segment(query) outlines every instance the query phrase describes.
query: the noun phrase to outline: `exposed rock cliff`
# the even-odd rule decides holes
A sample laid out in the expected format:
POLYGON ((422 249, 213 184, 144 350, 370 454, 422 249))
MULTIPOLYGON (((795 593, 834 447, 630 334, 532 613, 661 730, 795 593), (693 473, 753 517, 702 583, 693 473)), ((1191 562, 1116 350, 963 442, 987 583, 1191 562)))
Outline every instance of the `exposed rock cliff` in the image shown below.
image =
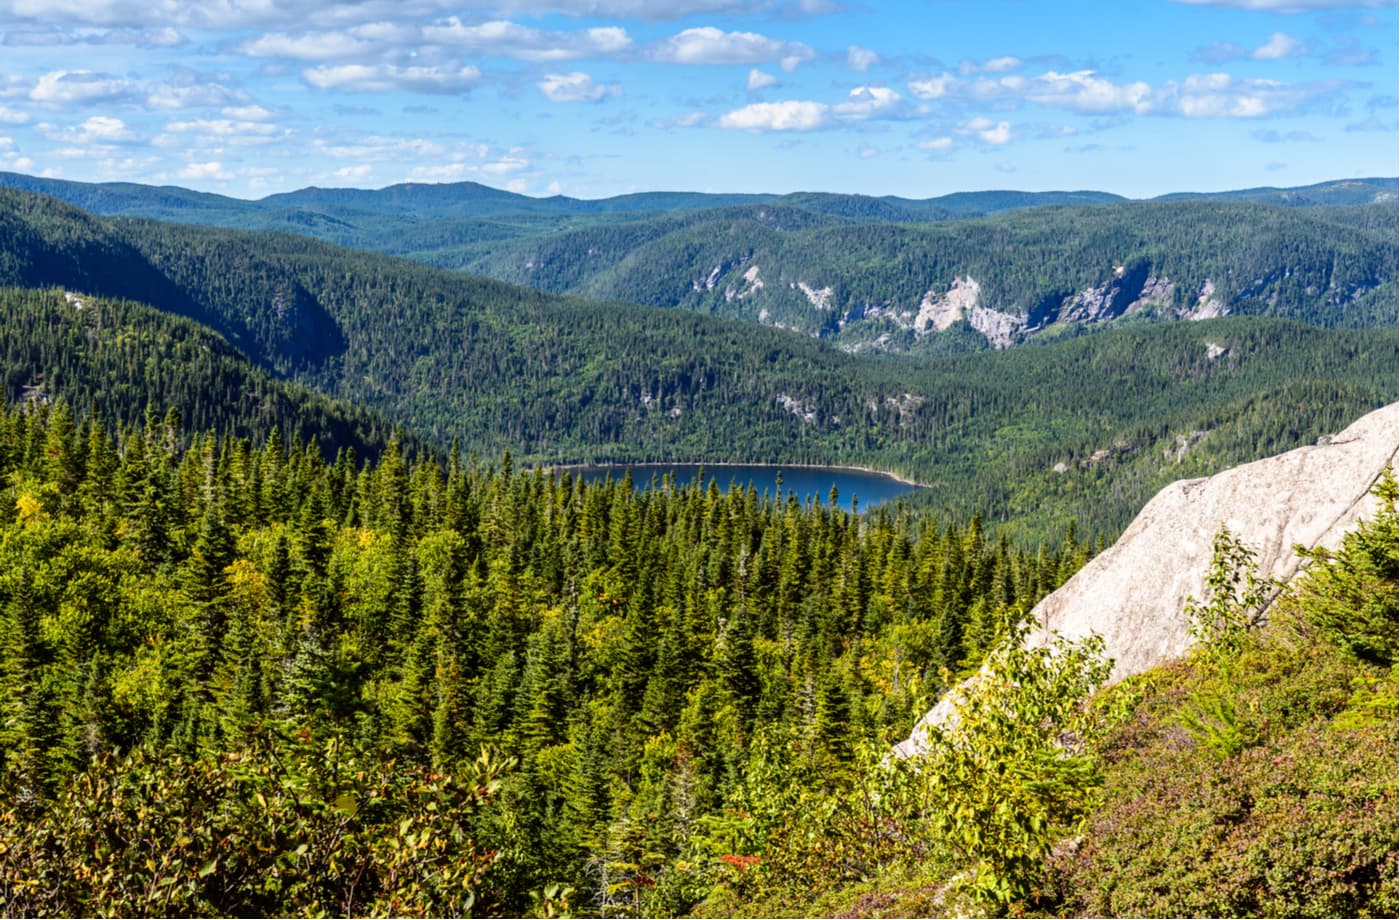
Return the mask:
MULTIPOLYGON (((1104 637, 1106 654, 1115 661, 1112 680, 1144 671, 1181 655, 1191 643, 1184 608, 1188 597, 1204 598, 1214 536, 1222 523, 1255 552, 1260 571, 1285 580, 1297 573, 1300 562, 1294 546, 1336 548, 1345 533, 1377 507, 1369 491, 1385 468, 1395 463, 1400 436, 1399 402, 1366 415, 1339 434, 1316 444, 1231 469, 1208 478, 1175 482, 1152 499, 1113 546, 1094 559, 1057 591, 1045 598, 1031 613, 1034 629, 1026 642, 1044 645, 1055 631, 1070 638, 1096 633, 1104 637)), ((956 705, 956 689, 936 705, 895 750, 903 756, 920 751, 925 724, 946 722, 956 705)))

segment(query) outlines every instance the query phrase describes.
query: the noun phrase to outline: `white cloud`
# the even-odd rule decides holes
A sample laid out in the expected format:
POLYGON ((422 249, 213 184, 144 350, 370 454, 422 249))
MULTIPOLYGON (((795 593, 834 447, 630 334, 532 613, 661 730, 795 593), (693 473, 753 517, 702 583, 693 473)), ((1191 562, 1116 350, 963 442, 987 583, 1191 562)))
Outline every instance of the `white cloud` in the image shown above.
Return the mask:
POLYGON ((947 95, 952 87, 958 82, 954 76, 948 73, 944 73, 926 80, 911 81, 907 85, 912 94, 918 98, 926 100, 938 99, 947 95))
POLYGON ((133 96, 138 88, 133 82, 109 75, 82 70, 73 71, 55 70, 40 76, 28 94, 33 101, 59 105, 115 101, 133 96))
POLYGON ((1021 67, 1023 62, 1018 58, 1014 56, 1001 56, 987 61, 982 65, 982 69, 987 72, 998 73, 1010 71, 1021 67))
POLYGON ((863 120, 892 112, 898 105, 902 98, 899 93, 886 87, 868 86, 860 86, 850 91, 847 101, 832 107, 832 112, 837 118, 850 121, 863 120))
POLYGON ((1309 51, 1305 43, 1282 32, 1275 32, 1270 37, 1268 41, 1254 50, 1250 56, 1256 60, 1275 60, 1303 56, 1309 51))
POLYGON ((79 125, 66 128, 60 128, 45 123, 37 126, 48 138, 68 143, 87 146, 137 142, 142 139, 127 126, 122 119, 109 116, 92 116, 79 125))
POLYGON ((997 146, 1007 144, 1012 139, 1012 130, 1009 122, 1005 121, 994 122, 987 118, 975 118, 963 125, 961 131, 966 134, 971 134, 984 143, 997 146))
POLYGON ((252 121, 229 119, 196 119, 168 123, 165 128, 167 132, 194 134, 205 140, 211 140, 218 143, 249 144, 263 143, 291 134, 286 130, 265 121, 252 121))
POLYGON ((517 153, 511 153, 489 162, 479 163, 457 161, 414 167, 409 174, 412 180, 441 182, 448 181, 459 181, 470 178, 486 178, 497 182, 506 177, 522 172, 530 167, 530 161, 517 153))
POLYGON ((764 102, 751 104, 721 116, 717 122, 720 127, 754 132, 777 131, 805 132, 825 127, 830 121, 830 107, 823 103, 807 101, 786 101, 773 103, 764 102))
POLYGON ((456 16, 423 25, 394 22, 369 22, 343 30, 291 33, 268 33, 235 46, 240 53, 256 57, 315 62, 343 61, 363 64, 367 58, 430 54, 467 53, 536 62, 548 62, 616 56, 631 49, 634 41, 623 27, 610 26, 571 31, 541 30, 503 19, 468 25, 456 16))
MULTIPOLYGON (((312 142, 316 155, 323 155, 336 159, 377 162, 418 157, 441 159, 449 155, 449 149, 440 143, 420 138, 397 138, 373 135, 356 138, 353 142, 331 143, 318 138, 312 142)), ((469 153, 474 153, 480 158, 486 155, 485 147, 474 147, 469 153)), ((457 151, 457 155, 466 155, 461 151, 457 151)))
POLYGON ((8 28, 0 37, 0 45, 24 47, 59 47, 77 45, 128 45, 145 48, 170 48, 184 44, 187 39, 178 31, 171 28, 135 29, 72 29, 43 27, 33 28, 8 28))
POLYGON ((548 74, 536 84, 542 94, 551 101, 560 103, 599 102, 606 98, 622 95, 622 87, 617 84, 601 84, 594 81, 589 74, 581 72, 572 72, 567 74, 548 74))
POLYGON ((918 146, 922 149, 937 153, 943 153, 953 148, 955 142, 953 138, 949 136, 942 136, 919 142, 918 146))
POLYGON ((330 61, 365 56, 379 50, 380 44, 366 41, 344 32, 319 32, 294 35, 285 33, 267 33, 238 45, 237 51, 252 57, 283 58, 306 61, 330 61))
POLYGON ((616 55, 630 49, 634 43, 626 30, 615 26, 594 28, 578 31, 555 31, 535 29, 507 21, 495 21, 474 25, 466 25, 455 17, 423 28, 423 39, 432 44, 489 55, 497 55, 535 62, 549 62, 616 55))
POLYGON ((338 178, 350 180, 356 180, 363 179, 369 176, 373 170, 373 166, 366 163, 338 168, 334 173, 338 178))
POLYGON ((27 113, 6 107, 7 106, 0 106, 0 124, 18 125, 27 123, 31 118, 27 113))
POLYGON ((352 92, 385 92, 398 90, 430 93, 451 94, 468 90, 478 82, 481 72, 474 66, 416 66, 346 64, 320 66, 303 71, 303 78, 311 85, 320 89, 331 89, 352 92))
POLYGON ((1250 118, 1300 110, 1337 92, 1345 85, 1337 81, 1322 81, 1304 84, 1293 84, 1261 79, 1242 80, 1223 73, 1193 74, 1180 83, 1169 82, 1154 93, 1153 111, 1165 114, 1175 114, 1191 118, 1250 118))
POLYGON ((748 74, 746 89, 751 92, 778 85, 781 81, 775 76, 753 67, 748 74))
POLYGON ((178 178, 192 180, 217 180, 224 181, 232 179, 233 175, 225 170, 221 161, 210 161, 199 163, 193 162, 189 163, 177 173, 178 178))
POLYGON ((865 72, 872 66, 880 62, 880 55, 872 50, 855 45, 850 45, 847 49, 847 66, 851 69, 858 72, 865 72))
POLYGON ((993 105, 1003 108, 1031 104, 1089 115, 1122 114, 1198 117, 1253 117, 1301 110, 1354 85, 1336 81, 1303 83, 1238 79, 1223 73, 1190 75, 1182 81, 1169 81, 1155 87, 1143 81, 1117 83, 1090 70, 1068 73, 1048 72, 1031 78, 1013 74, 994 78, 962 79, 948 73, 907 83, 910 93, 918 99, 967 108, 993 105))
POLYGON ((275 113, 263 106, 254 104, 254 105, 224 107, 220 113, 230 118, 245 121, 261 121, 271 119, 275 113))
POLYGON ((776 40, 751 32, 726 32, 714 27, 699 27, 685 30, 659 43, 651 49, 650 56, 655 61, 680 64, 722 64, 726 65, 757 64, 777 60, 784 70, 791 70, 803 61, 812 59, 816 53, 804 44, 776 40))
POLYGON ((145 103, 148 107, 159 109, 213 108, 248 102, 247 95, 241 91, 225 86, 218 82, 192 73, 186 73, 177 80, 158 83, 148 87, 145 103))
POLYGON ((1143 81, 1120 85, 1097 75, 1092 70, 1063 74, 1051 71, 1030 80, 1023 88, 1026 100, 1042 105, 1067 108, 1078 112, 1095 114, 1128 111, 1143 114, 1151 108, 1151 87, 1143 81))

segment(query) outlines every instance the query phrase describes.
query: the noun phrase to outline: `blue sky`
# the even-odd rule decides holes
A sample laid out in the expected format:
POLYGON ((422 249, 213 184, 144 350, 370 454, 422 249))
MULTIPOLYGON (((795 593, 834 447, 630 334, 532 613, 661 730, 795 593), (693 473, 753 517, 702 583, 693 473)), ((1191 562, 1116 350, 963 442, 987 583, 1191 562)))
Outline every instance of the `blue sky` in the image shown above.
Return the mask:
POLYGON ((309 185, 375 187, 406 181, 476 181, 533 195, 562 194, 588 198, 655 189, 764 192, 811 190, 924 197, 972 189, 1100 189, 1140 198, 1172 191, 1297 184, 1398 172, 1396 0, 920 0, 898 3, 827 0, 466 0, 0 0, 0 169, 89 181, 123 180, 178 185, 250 198, 309 185))

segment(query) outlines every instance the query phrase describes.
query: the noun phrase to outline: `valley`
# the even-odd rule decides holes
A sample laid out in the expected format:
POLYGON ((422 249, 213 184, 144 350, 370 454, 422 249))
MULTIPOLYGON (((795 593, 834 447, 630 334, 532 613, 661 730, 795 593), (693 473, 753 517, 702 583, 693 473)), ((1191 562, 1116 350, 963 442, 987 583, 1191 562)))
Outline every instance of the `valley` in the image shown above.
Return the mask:
MULTIPOLYGON (((767 915, 786 911, 950 913, 1201 910, 1209 898, 1365 913, 1394 892, 1383 820, 1394 790, 1331 796, 1306 828, 1354 828, 1358 843, 1290 862, 1309 890, 1300 896, 1262 877, 1170 898, 1152 890, 1154 849, 1123 830, 1140 799, 1157 827, 1186 834, 1172 791, 1137 794, 1151 759, 1175 757, 1174 782, 1231 790, 1210 814, 1248 853, 1259 823, 1236 806, 1273 773, 1246 765, 1271 750, 1322 771, 1315 741, 1351 782, 1373 783, 1394 749, 1392 615, 1335 625, 1336 591, 1369 612, 1394 598, 1393 517, 1384 495, 1336 557, 1316 555, 1330 582, 1302 582, 1283 626, 1307 637, 1308 667, 1275 632, 1253 632, 1221 651, 1081 702, 1112 670, 1091 639, 1057 657, 1017 657, 1024 617, 1099 554, 1162 487, 1320 441, 1395 397, 1393 212, 1382 205, 1267 206, 1249 202, 1059 203, 996 216, 905 225, 737 200, 642 220, 571 217, 579 240, 617 231, 616 253, 659 291, 682 282, 714 303, 628 303, 638 289, 581 268, 558 293, 286 233, 97 215, 37 192, 0 188, 0 357, 7 408, 0 425, 0 696, 0 888, 15 913, 767 915), (887 756, 935 701, 984 668, 1008 668, 1051 729, 1083 740, 1073 751, 998 720, 999 696, 973 744, 931 745, 902 768, 887 756), (908 308, 876 308, 827 330, 780 328, 778 292, 804 315, 835 315, 871 282, 908 287, 908 308), (1131 888, 1107 888, 1057 846, 1091 820, 1090 866, 1130 864, 1131 888), (770 219, 768 250, 725 267, 730 239, 770 219), (1222 683, 1284 717, 1273 721, 1219 702, 1222 683), (834 274, 764 274, 777 254, 834 274), (953 264, 974 264, 935 292, 927 278, 953 264), (1252 656, 1266 676, 1241 678, 1232 656, 1252 656), (104 840, 139 833, 155 857, 104 840), (989 846, 978 827, 1022 836, 989 846)), ((1276 815, 1319 801, 1330 780, 1312 779, 1266 806, 1276 815)), ((322 195, 369 208, 380 193, 322 195)))

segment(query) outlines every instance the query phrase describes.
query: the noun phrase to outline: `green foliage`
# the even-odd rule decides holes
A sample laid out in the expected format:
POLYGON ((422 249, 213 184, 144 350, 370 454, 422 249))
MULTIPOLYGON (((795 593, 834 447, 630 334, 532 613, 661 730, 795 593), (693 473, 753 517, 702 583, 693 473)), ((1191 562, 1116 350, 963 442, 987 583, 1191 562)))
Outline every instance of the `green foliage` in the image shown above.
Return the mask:
POLYGON ((1102 915, 1327 916, 1392 916, 1400 905, 1395 826, 1400 713, 1395 666, 1354 654, 1346 632, 1326 635, 1314 621, 1316 610, 1333 612, 1345 603, 1359 613, 1397 592, 1395 579, 1375 578, 1364 549, 1386 525, 1384 512, 1361 526, 1333 558, 1318 557, 1271 609, 1269 627, 1237 635, 1230 655, 1199 655, 1159 676, 1132 721, 1108 740, 1103 802, 1089 818, 1081 845, 1052 857, 1049 880, 1040 890, 1040 908, 1058 913, 1102 915))
POLYGON ((1300 583, 1296 600, 1308 622, 1327 638, 1363 660, 1382 665, 1396 663, 1400 635, 1396 632, 1400 617, 1395 589, 1400 576, 1397 554, 1400 538, 1396 510, 1397 486, 1393 471, 1388 468, 1372 491, 1380 502, 1375 516, 1347 535, 1336 555, 1320 550, 1303 553, 1314 563, 1300 583))
POLYGON ((243 748, 193 758, 144 745, 125 755, 103 754, 62 783, 51 803, 11 804, 0 812, 0 885, 7 912, 19 915, 120 915, 213 916, 240 915, 461 915, 490 906, 488 876, 498 855, 479 846, 473 836, 473 820, 498 789, 502 764, 485 753, 473 764, 442 774, 348 748, 337 738, 316 742, 304 734, 302 740, 267 738, 243 748))
POLYGON ((1024 626, 987 657, 981 671, 956 691, 957 711, 944 725, 930 725, 927 744, 916 765, 930 801, 931 824, 936 844, 952 849, 954 870, 962 869, 968 891, 984 906, 1004 907, 1027 896, 1055 842, 1074 835, 1096 802, 1101 781, 1094 752, 1097 742, 1110 725, 1100 718, 1105 712, 1085 706, 1089 696, 1107 677, 1112 664, 1102 657, 1102 640, 1095 637, 1076 644, 1058 638, 1053 644, 1028 649, 1022 646, 1024 626))
POLYGON ((1188 597, 1185 607, 1191 637, 1197 642, 1203 653, 1229 655, 1239 649, 1249 632, 1264 624, 1269 606, 1279 592, 1280 586, 1275 580, 1259 574, 1255 561, 1255 554, 1222 523, 1213 540, 1212 560, 1205 579, 1209 598, 1203 603, 1188 597))

